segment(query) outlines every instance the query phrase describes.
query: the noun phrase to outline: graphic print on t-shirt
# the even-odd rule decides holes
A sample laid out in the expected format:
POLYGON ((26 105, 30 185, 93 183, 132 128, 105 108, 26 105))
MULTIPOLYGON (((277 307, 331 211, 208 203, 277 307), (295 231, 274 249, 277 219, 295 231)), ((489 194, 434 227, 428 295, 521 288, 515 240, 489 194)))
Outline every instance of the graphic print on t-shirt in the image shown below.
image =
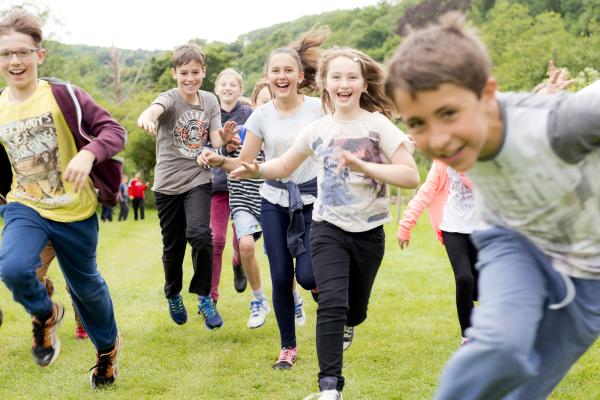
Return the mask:
POLYGON ((379 134, 375 132, 369 132, 369 137, 357 138, 347 138, 331 139, 326 145, 320 137, 311 145, 317 157, 323 161, 324 173, 319 189, 322 207, 333 207, 353 204, 359 202, 348 186, 361 185, 370 187, 369 195, 375 194, 375 198, 386 197, 386 186, 382 184, 365 174, 353 172, 346 168, 342 168, 338 173, 339 156, 344 149, 364 161, 382 163, 379 134))
POLYGON ((16 186, 12 191, 13 196, 24 200, 35 201, 48 205, 56 205, 65 204, 70 200, 70 196, 66 194, 61 178, 60 163, 57 141, 57 134, 51 112, 48 112, 31 118, 15 121, 0 127, 0 139, 4 142, 16 175, 16 186))
POLYGON ((186 157, 195 158, 201 153, 202 149, 208 138, 209 130, 209 122, 204 112, 197 110, 186 110, 178 119, 175 125, 174 132, 174 142, 179 151, 186 157))

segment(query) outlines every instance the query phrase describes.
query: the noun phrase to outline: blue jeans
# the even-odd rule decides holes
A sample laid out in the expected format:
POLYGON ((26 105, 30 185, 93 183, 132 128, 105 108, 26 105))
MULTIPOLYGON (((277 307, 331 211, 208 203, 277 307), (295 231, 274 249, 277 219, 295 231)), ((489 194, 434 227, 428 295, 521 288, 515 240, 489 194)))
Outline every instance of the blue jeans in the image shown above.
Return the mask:
POLYGON ((479 289, 480 306, 473 310, 472 327, 465 332, 472 342, 460 348, 452 357, 443 371, 436 399, 525 399, 530 400, 545 399, 580 356, 592 345, 600 332, 600 280, 570 278, 576 293, 575 298, 563 308, 549 309, 550 305, 561 302, 567 294, 566 281, 552 267, 551 260, 522 235, 504 228, 494 227, 473 233, 472 239, 478 249, 479 289))
POLYGON ((36 210, 18 203, 11 203, 0 207, 0 215, 5 219, 0 250, 0 277, 12 293, 15 300, 23 306, 29 314, 38 317, 44 317, 52 311, 52 304, 45 287, 36 277, 36 268, 41 266, 40 253, 50 239, 53 244, 56 255, 81 321, 97 350, 107 349, 114 344, 117 334, 117 327, 114 315, 113 306, 106 283, 98 271, 96 263, 96 250, 98 239, 98 222, 95 214, 85 220, 69 223, 56 222, 42 217, 36 210))
MULTIPOLYGON (((294 276, 294 262, 287 245, 287 230, 290 220, 288 209, 262 199, 261 206, 261 224, 263 231, 265 248, 269 262, 272 282, 272 295, 275 314, 280 332, 282 347, 296 346, 295 323, 295 312, 292 288, 294 276)), ((303 237, 304 247, 308 250, 296 259, 295 273, 298 284, 308 290, 314 289, 316 285, 309 249, 309 235, 312 218, 313 205, 306 205, 303 209, 305 228, 303 237)))

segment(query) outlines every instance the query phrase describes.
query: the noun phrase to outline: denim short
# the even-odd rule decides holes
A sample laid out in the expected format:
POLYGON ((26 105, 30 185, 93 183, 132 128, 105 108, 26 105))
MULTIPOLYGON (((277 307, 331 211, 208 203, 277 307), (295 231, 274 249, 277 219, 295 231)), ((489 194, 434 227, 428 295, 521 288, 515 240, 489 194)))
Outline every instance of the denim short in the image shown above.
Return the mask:
POLYGON ((232 217, 238 239, 244 236, 252 235, 256 241, 260 238, 262 230, 258 219, 252 214, 246 211, 239 210, 234 213, 232 217))

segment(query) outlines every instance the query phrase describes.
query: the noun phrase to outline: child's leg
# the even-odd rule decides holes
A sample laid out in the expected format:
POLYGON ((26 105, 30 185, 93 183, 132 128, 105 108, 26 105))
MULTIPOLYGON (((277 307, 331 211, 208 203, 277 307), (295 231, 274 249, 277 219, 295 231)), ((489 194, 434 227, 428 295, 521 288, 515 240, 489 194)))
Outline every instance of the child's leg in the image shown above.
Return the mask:
POLYGON ((190 282, 189 292, 204 296, 210 296, 213 262, 212 234, 210 226, 211 204, 211 184, 209 183, 194 188, 187 192, 184 198, 185 218, 187 227, 185 232, 187 240, 192 248, 192 261, 194 273, 190 282))
POLYGON ((11 203, 0 208, 4 221, 0 251, 0 276, 13 295, 14 300, 23 305, 29 314, 41 319, 49 315, 52 311, 52 304, 46 288, 36 277, 36 268, 40 267, 40 253, 48 241, 48 222, 34 210, 18 203, 11 203))
POLYGON ((240 259, 240 255, 239 242, 237 232, 234 224, 232 222, 232 265, 238 265, 238 267, 241 263, 240 259))
POLYGON ((449 361, 442 374, 436 399, 499 399, 535 377, 537 362, 531 357, 539 325, 550 299, 548 283, 541 266, 541 255, 523 236, 506 229, 494 227, 474 233, 472 237, 479 250, 478 267, 480 271, 479 283, 480 295, 480 306, 473 311, 472 326, 466 333, 472 342, 460 348, 449 361))
POLYGON ((140 198, 139 206, 140 212, 140 218, 142 221, 145 217, 145 200, 144 198, 140 198))
POLYGON ((577 360, 594 342, 600 332, 600 302, 598 298, 600 291, 600 280, 589 280, 572 278, 575 288, 576 297, 570 304, 563 308, 556 310, 546 310, 545 315, 540 325, 533 353, 529 358, 536 361, 537 375, 530 381, 510 394, 507 399, 546 399, 555 387, 577 360))
POLYGON ((321 390, 342 390, 344 385, 344 379, 342 375, 343 333, 348 307, 348 293, 352 246, 349 234, 326 222, 313 222, 310 246, 315 275, 319 291, 316 330, 316 345, 320 370, 319 375, 319 385, 321 390))
POLYGON ((385 235, 382 225, 369 231, 352 234, 351 259, 349 281, 349 307, 346 324, 351 327, 359 325, 367 319, 367 309, 373 285, 384 255, 385 243, 385 235))
MULTIPOLYGON (((296 258, 295 275, 297 283, 306 290, 312 290, 317 288, 311 257, 310 246, 310 234, 312 223, 313 204, 303 206, 303 214, 305 226, 303 238, 303 242, 306 252, 296 258)), ((293 299, 293 293, 292 295, 292 301, 293 299)))
POLYGON ((98 226, 96 214, 80 222, 64 223, 49 221, 50 227, 49 237, 53 244, 59 264, 66 280, 72 298, 82 323, 96 348, 99 351, 108 349, 114 345, 117 335, 117 327, 114 315, 113 306, 107 285, 97 269, 96 258, 96 250, 98 239, 98 226))
POLYGON ((219 295, 218 292, 222 268, 222 256, 226 241, 226 233, 229 217, 229 199, 228 192, 217 192, 212 194, 211 200, 210 225, 212 232, 213 260, 212 268, 211 297, 213 300, 217 300, 219 295))
POLYGON ((185 194, 175 195, 166 195, 155 191, 156 203, 161 230, 163 245, 163 253, 162 258, 165 277, 164 293, 168 299, 180 293, 182 288, 183 267, 182 267, 185 254, 186 244, 186 224, 185 213, 183 205, 183 199, 185 194))
POLYGON ((292 290, 292 285, 294 270, 294 263, 287 246, 287 229, 289 222, 289 217, 287 208, 276 205, 262 199, 261 206, 261 224, 263 231, 265 248, 269 262, 271 272, 273 305, 281 337, 281 347, 296 347, 294 304, 292 290))
POLYGON ((470 254, 473 246, 469 237, 471 235, 443 231, 442 233, 445 247, 454 273, 456 292, 456 305, 461 331, 461 335, 465 338, 465 331, 471 324, 470 319, 473 306, 474 287, 476 286, 476 282, 472 272, 474 266, 471 262, 470 254))
POLYGON ((138 216, 140 200, 139 198, 133 198, 132 201, 132 205, 134 212, 134 220, 138 220, 138 216))
POLYGON ((241 237, 239 241, 240 255, 241 262, 251 288, 254 291, 258 290, 262 288, 261 284, 260 271, 255 254, 255 240, 253 235, 246 235, 241 237))

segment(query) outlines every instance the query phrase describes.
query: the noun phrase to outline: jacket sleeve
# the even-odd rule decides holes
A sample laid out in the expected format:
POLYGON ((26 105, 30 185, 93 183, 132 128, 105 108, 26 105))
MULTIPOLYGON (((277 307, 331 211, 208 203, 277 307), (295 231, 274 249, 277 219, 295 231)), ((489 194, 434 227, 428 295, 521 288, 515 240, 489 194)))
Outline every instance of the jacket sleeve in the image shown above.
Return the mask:
POLYGON ((425 181, 411 201, 408 204, 403 214, 403 219, 400 221, 398 233, 399 237, 404 240, 409 240, 412 228, 415 226, 418 219, 426 208, 430 206, 433 200, 439 192, 442 175, 445 171, 444 164, 434 160, 432 166, 427 176, 425 181))
POLYGON ((96 164, 100 163, 112 157, 119 152, 123 150, 126 139, 126 129, 116 121, 110 114, 110 113, 96 103, 86 92, 75 86, 75 92, 81 108, 82 114, 82 127, 85 133, 94 138, 93 141, 82 148, 92 152, 96 158, 96 164))

